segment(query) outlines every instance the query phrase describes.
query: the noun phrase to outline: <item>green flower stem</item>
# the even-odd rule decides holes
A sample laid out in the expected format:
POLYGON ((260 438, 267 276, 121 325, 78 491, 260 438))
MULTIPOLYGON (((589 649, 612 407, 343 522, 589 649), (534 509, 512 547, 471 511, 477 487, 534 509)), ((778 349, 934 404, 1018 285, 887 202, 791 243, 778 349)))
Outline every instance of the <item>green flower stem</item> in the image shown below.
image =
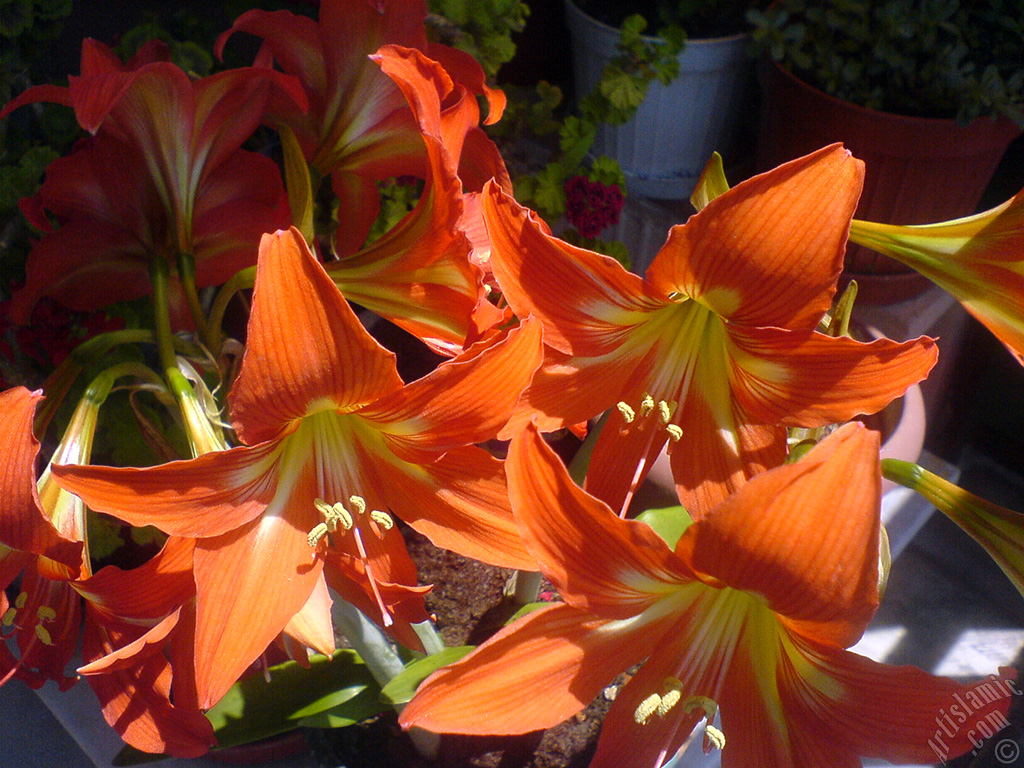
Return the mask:
POLYGON ((178 271, 184 291, 187 303, 195 325, 198 338, 206 338, 206 329, 207 321, 201 305, 196 285, 195 262, 193 254, 183 252, 178 255, 178 271))
POLYGON ((374 678, 382 688, 400 673, 404 671, 405 666, 382 631, 359 610, 339 597, 335 596, 332 613, 334 621, 367 666, 374 678))
POLYGON ((440 636, 433 622, 429 619, 423 622, 412 624, 412 628, 422 643, 427 654, 433 655, 441 651, 445 650, 445 645, 443 640, 440 636))
POLYGON ((228 306, 235 294, 244 289, 253 287, 255 281, 256 267, 249 267, 238 272, 220 288, 211 307, 204 337, 204 342, 208 350, 216 357, 221 347, 223 338, 223 319, 228 306))
MULTIPOLYGON (((332 617, 351 645, 366 665, 375 679, 382 688, 404 670, 405 666, 382 631, 361 612, 349 603, 335 596, 332 612, 332 617)), ((438 735, 415 727, 409 733, 410 739, 423 757, 432 760, 436 757, 440 739, 438 735)), ((395 704, 394 708, 399 714, 404 705, 395 704)))
POLYGON ((155 332, 155 337, 160 365, 165 372, 177 369, 173 344, 173 334, 170 321, 169 290, 170 277, 169 272, 169 267, 165 259, 158 256, 151 259, 149 263, 149 273, 152 286, 155 332))

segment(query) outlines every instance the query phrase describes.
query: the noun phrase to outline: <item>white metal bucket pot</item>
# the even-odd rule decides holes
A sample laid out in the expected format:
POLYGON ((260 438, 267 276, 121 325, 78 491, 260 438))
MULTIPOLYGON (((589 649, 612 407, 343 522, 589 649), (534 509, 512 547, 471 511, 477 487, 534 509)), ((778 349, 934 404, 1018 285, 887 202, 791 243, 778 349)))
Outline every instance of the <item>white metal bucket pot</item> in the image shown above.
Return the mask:
MULTIPOLYGON (((688 199, 710 155, 717 150, 728 164, 733 161, 734 146, 753 84, 753 64, 746 53, 749 37, 746 33, 719 38, 688 41, 679 57, 681 74, 666 87, 657 81, 651 83, 644 101, 633 118, 623 125, 600 125, 592 153, 614 157, 624 169, 630 194, 657 199, 688 199)), ((571 37, 575 86, 578 99, 596 86, 608 61, 615 55, 620 31, 585 14, 570 0, 564 0, 566 18, 571 37)))

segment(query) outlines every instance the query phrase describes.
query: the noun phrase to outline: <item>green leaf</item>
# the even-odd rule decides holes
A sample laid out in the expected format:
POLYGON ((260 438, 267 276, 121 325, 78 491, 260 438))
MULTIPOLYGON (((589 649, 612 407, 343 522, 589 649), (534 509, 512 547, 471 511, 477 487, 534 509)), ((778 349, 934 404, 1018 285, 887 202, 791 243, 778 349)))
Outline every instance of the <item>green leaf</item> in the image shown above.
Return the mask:
POLYGON ((672 507, 649 509, 638 515, 636 519, 648 524, 669 547, 674 549, 679 539, 693 521, 686 509, 680 505, 672 507))
POLYGON ((300 724, 296 721, 342 705, 367 690, 375 697, 379 690, 376 681, 354 650, 338 650, 331 658, 319 656, 313 658, 308 669, 292 661, 269 668, 269 682, 260 675, 252 675, 235 684, 228 692, 206 715, 213 725, 220 746, 232 746, 251 742, 293 729, 300 724))
POLYGON ((553 605, 553 602, 542 601, 537 602, 533 602, 522 605, 505 623, 505 625, 511 624, 526 615, 536 610, 553 605))
POLYGON ((298 726, 313 728, 334 728, 347 727, 364 721, 388 708, 380 699, 378 689, 374 686, 356 691, 352 697, 326 710, 312 714, 297 721, 298 726))
POLYGON ((412 699, 420 683, 436 670, 459 660, 474 650, 476 646, 461 646, 452 648, 447 648, 440 652, 411 663, 405 670, 390 681, 382 690, 379 698, 384 702, 391 705, 398 705, 407 703, 412 699))
POLYGON ((613 106, 619 109, 631 109, 637 107, 643 100, 645 93, 645 87, 637 78, 619 69, 612 71, 607 71, 599 84, 601 94, 606 97, 613 106))

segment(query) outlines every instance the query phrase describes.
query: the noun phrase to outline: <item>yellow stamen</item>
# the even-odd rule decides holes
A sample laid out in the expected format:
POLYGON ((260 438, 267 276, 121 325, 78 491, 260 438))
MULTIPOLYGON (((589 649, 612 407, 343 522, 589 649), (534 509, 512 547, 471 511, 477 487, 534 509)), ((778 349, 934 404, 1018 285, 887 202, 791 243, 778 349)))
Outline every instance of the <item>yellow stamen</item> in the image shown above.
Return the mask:
POLYGON ((328 526, 324 523, 318 523, 307 536, 307 543, 311 548, 315 548, 328 532, 328 526))
POLYGON ((657 405, 660 419, 663 425, 668 425, 671 419, 673 413, 673 409, 667 401, 660 400, 657 405))
POLYGON ((643 418, 647 416, 655 409, 655 402, 650 394, 645 394, 640 405, 640 413, 643 418))
POLYGON ((3 626, 8 627, 12 625, 14 621, 17 612, 17 608, 12 607, 5 611, 0 622, 3 626))
POLYGON ((390 531, 394 526, 394 522, 390 515, 385 512, 378 510, 373 510, 370 514, 371 519, 383 528, 390 531))
POLYGON ((678 425, 672 424, 668 424, 665 428, 672 442, 677 442, 683 437, 683 430, 678 425))
POLYGON ((666 692, 662 697, 656 712, 659 717, 663 717, 682 699, 682 682, 675 678, 670 677, 665 680, 663 685, 666 692))
POLYGON ((46 645, 52 646, 53 642, 49 633, 46 628, 39 624, 34 626, 34 632, 38 639, 46 645))
POLYGON ((706 724, 703 745, 703 750, 705 754, 709 754, 712 748, 720 750, 724 749, 726 741, 725 735, 721 730, 710 724, 706 724))
POLYGON ((624 421, 628 424, 632 423, 634 420, 636 415, 634 410, 626 403, 620 401, 616 406, 616 407, 622 416, 624 421))
POLYGON ((703 709, 706 718, 709 722, 713 720, 717 712, 717 705, 715 701, 708 697, 700 695, 695 695, 688 698, 684 705, 684 711, 688 713, 699 707, 703 709))
POLYGON ((638 706, 634 714, 634 719, 637 724, 645 724, 651 716, 658 710, 661 703, 661 695, 654 693, 644 699, 638 706))
POLYGON ((364 499, 357 495, 352 495, 349 499, 350 504, 355 511, 359 514, 364 514, 366 509, 366 504, 364 499))
POLYGON ((725 735, 720 729, 713 725, 713 721, 718 711, 718 707, 715 701, 707 696, 689 696, 684 705, 684 710, 688 713, 699 707, 703 709, 705 717, 705 730, 702 747, 705 754, 709 754, 712 749, 723 749, 726 742, 725 735))
POLYGON ((24 608, 27 602, 28 596, 28 592, 22 592, 18 594, 15 600, 15 606, 18 610, 24 608))
POLYGON ((56 618, 56 611, 52 607, 46 606, 40 606, 37 610, 37 616, 40 621, 52 620, 56 618))

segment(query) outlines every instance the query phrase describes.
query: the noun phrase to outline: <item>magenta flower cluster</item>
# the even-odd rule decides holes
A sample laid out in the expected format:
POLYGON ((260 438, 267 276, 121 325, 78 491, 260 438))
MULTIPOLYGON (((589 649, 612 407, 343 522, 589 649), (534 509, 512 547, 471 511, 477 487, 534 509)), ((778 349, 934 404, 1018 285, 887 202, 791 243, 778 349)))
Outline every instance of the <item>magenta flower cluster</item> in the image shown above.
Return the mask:
POLYGON ((617 224, 624 202, 624 195, 617 184, 607 185, 597 181, 593 181, 582 175, 574 175, 565 182, 566 202, 566 218, 580 233, 584 238, 595 238, 605 227, 617 224))

